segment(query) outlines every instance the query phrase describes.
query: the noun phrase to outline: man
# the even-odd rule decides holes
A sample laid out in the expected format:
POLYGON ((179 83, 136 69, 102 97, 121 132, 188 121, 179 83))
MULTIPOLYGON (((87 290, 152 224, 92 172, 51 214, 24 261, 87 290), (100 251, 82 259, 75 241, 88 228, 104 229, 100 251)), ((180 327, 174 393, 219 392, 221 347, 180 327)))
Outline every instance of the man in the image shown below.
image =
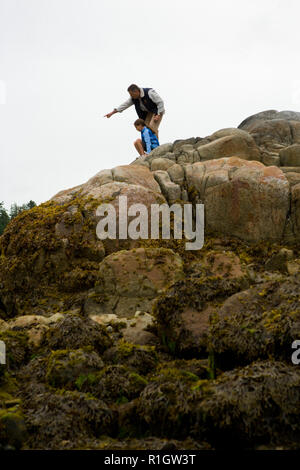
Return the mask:
POLYGON ((156 92, 153 88, 141 88, 136 85, 137 84, 133 84, 128 87, 127 91, 129 92, 130 98, 118 107, 111 112, 105 115, 105 117, 110 118, 114 114, 119 112, 120 113, 131 106, 134 105, 139 118, 144 120, 147 127, 151 129, 155 134, 158 138, 158 129, 164 113, 165 114, 164 103, 160 96, 156 92))

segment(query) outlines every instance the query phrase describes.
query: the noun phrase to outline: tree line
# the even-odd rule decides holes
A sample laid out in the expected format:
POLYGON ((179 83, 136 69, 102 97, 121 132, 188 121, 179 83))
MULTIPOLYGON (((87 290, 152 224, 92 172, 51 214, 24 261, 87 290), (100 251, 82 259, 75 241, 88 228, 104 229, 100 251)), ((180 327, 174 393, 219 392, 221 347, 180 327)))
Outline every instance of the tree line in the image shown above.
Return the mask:
POLYGON ((13 203, 10 208, 9 212, 5 209, 4 205, 4 201, 0 202, 0 236, 3 233, 5 228, 9 222, 21 212, 25 211, 23 210, 28 210, 36 206, 36 204, 34 201, 30 200, 29 202, 21 205, 17 205, 16 203, 13 203))

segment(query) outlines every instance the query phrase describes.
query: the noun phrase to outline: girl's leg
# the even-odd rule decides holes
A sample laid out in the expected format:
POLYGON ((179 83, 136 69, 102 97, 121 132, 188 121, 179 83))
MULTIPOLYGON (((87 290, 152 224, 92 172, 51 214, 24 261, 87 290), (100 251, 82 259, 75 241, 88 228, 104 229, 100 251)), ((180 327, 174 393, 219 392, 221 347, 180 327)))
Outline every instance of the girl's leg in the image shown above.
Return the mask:
POLYGON ((144 149, 142 144, 142 140, 141 139, 137 139, 134 143, 134 145, 140 156, 145 155, 144 149))

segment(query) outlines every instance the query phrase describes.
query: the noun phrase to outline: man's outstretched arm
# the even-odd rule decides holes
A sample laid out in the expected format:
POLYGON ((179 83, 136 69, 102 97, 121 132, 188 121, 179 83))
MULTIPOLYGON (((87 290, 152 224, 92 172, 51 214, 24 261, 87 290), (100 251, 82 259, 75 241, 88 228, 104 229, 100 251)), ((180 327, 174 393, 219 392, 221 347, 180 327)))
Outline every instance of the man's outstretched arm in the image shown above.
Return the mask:
POLYGON ((133 105, 133 102, 131 98, 130 98, 127 100, 118 107, 116 108, 111 112, 105 115, 104 117, 110 118, 113 114, 118 113, 120 113, 126 109, 133 105))
POLYGON ((113 110, 113 111, 105 115, 104 117, 110 118, 112 115, 118 112, 116 108, 113 110))

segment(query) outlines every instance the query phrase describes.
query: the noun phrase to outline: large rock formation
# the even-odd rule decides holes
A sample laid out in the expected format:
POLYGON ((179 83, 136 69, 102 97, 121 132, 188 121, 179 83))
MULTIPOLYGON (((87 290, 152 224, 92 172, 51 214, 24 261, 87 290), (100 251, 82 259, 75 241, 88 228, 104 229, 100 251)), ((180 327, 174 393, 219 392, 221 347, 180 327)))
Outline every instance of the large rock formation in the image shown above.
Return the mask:
POLYGON ((137 158, 131 165, 148 166, 160 186, 162 192, 170 204, 180 199, 184 201, 203 202, 205 207, 206 231, 236 236, 245 241, 273 240, 280 242, 299 240, 299 221, 298 196, 300 180, 299 140, 300 136, 300 113, 288 112, 267 111, 250 117, 241 123, 239 128, 228 128, 220 130, 205 138, 195 138, 163 145, 151 152, 149 156, 137 158))
POLYGON ((294 145, 300 143, 300 113, 291 111, 286 111, 278 112, 274 110, 270 110, 259 113, 249 117, 237 127, 250 133, 259 147, 262 155, 262 162, 268 165, 271 164, 285 166, 289 167, 294 166, 299 166, 300 162, 298 159, 296 164, 289 165, 290 161, 281 158, 281 152, 284 151, 294 145))
MULTIPOLYGON (((0 365, 0 448, 48 449, 165 449, 179 449, 242 448, 276 448, 299 449, 300 371, 293 345, 300 337, 300 151, 300 112, 270 110, 250 116, 236 128, 223 128, 206 137, 195 137, 161 145, 145 157, 136 158, 131 164, 102 170, 85 183, 60 192, 44 203, 20 214, 10 222, 0 240, 0 340, 6 343, 7 365, 0 365), (120 228, 133 224, 137 231, 136 212, 121 213, 120 202, 126 195, 128 208, 135 204, 144 204, 149 235, 152 205, 193 204, 205 204, 205 244, 200 250, 186 250, 185 238, 168 237, 128 238, 121 235, 120 228), (99 207, 108 203, 116 215, 116 238, 98 239, 99 207)), ((170 217, 172 229, 177 220, 170 217)))
POLYGON ((276 167, 266 167, 258 161, 245 161, 235 157, 229 157, 210 161, 206 163, 201 162, 186 166, 186 182, 188 191, 195 190, 205 206, 206 226, 206 231, 233 235, 248 241, 271 240, 279 241, 283 238, 289 207, 290 190, 288 181, 282 171, 276 167))

